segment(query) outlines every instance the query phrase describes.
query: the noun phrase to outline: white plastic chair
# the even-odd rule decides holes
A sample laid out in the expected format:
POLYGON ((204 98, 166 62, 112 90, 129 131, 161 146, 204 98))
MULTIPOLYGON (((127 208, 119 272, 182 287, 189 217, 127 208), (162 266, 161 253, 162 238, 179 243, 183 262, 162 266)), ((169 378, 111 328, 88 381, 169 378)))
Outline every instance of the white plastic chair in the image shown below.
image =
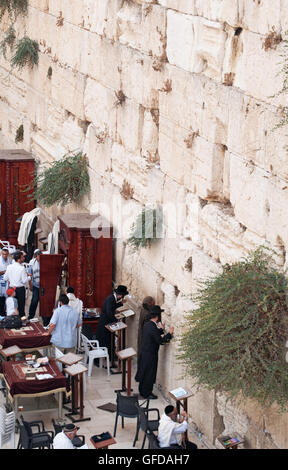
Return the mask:
POLYGON ((15 445, 15 416, 14 411, 10 412, 11 413, 6 413, 5 409, 1 408, 0 409, 0 449, 2 448, 5 443, 9 442, 10 447, 14 449, 15 445))
POLYGON ((107 371, 108 375, 110 375, 110 367, 108 349, 105 347, 100 347, 98 340, 89 340, 85 335, 81 334, 81 337, 84 348, 84 363, 86 365, 88 360, 88 375, 90 378, 92 371, 92 367, 95 359, 100 359, 100 366, 102 366, 102 359, 106 357, 107 371))
POLYGON ((57 361, 57 358, 59 358, 63 356, 63 352, 60 350, 55 346, 54 349, 55 347, 55 359, 57 363, 57 365, 60 371, 62 372, 63 368, 63 364, 61 362, 57 361))

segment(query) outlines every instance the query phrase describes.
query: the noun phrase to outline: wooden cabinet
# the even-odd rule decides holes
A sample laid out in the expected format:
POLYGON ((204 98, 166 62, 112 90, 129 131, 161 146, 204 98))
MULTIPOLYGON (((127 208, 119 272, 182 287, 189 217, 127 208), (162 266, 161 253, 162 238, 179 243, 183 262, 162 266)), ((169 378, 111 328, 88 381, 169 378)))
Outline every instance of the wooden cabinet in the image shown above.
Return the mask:
POLYGON ((69 214, 58 217, 60 222, 59 243, 59 253, 64 253, 67 257, 68 284, 74 288, 76 297, 80 298, 83 302, 83 307, 102 307, 104 300, 112 291, 112 264, 113 242, 113 230, 110 224, 105 224, 105 228, 103 231, 104 236, 97 237, 95 228, 98 224, 98 216, 85 213, 77 214, 69 214))
POLYGON ((33 195, 33 189, 28 192, 23 190, 33 183, 35 167, 35 161, 31 154, 23 150, 0 150, 0 208, 1 212, 0 221, 0 239, 7 240, 13 245, 17 245, 17 238, 20 224, 16 220, 25 213, 31 211, 35 206, 35 202, 33 199, 28 202, 28 196, 33 195))

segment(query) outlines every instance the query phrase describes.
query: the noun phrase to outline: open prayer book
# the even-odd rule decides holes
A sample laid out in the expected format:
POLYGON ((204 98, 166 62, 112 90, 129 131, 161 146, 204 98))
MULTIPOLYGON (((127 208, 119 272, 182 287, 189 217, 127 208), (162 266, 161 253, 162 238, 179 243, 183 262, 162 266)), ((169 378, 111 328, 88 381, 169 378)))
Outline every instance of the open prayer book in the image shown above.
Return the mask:
POLYGON ((46 373, 48 374, 41 373, 41 374, 36 373, 36 378, 39 380, 49 379, 53 379, 54 377, 50 374, 46 373))
POLYGON ((171 391, 170 392, 171 394, 175 396, 175 398, 179 398, 187 394, 187 392, 184 388, 180 387, 171 391))

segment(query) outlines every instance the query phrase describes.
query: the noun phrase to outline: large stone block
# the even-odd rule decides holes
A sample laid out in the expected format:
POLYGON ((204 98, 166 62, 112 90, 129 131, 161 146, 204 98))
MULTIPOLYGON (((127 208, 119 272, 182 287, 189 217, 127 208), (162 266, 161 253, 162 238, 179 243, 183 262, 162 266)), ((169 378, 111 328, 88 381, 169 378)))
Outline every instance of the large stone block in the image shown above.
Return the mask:
POLYGON ((132 100, 127 98, 121 103, 119 100, 117 103, 117 95, 115 96, 117 123, 117 139, 121 145, 122 145, 130 152, 139 151, 141 147, 142 135, 143 124, 144 120, 144 108, 140 106, 132 100))
POLYGON ((145 55, 136 50, 122 45, 121 48, 121 79, 122 89, 125 95, 147 108, 158 108, 159 96, 159 90, 163 82, 162 77, 164 71, 153 68, 153 58, 145 55))
POLYGON ((281 0, 276 0, 271 3, 269 0, 254 1, 246 0, 239 0, 239 15, 241 24, 244 28, 256 33, 267 35, 274 30, 280 33, 281 13, 281 0))
POLYGON ((210 78, 220 81, 224 56, 224 47, 227 35, 221 24, 198 17, 194 17, 182 14, 169 10, 167 13, 167 56, 169 63, 173 64, 190 72, 201 73, 210 78))
POLYGON ((115 104, 116 98, 113 90, 104 86, 93 79, 88 78, 84 95, 84 104, 86 120, 92 122, 95 127, 103 130, 107 129, 110 137, 115 139, 116 129, 116 108, 115 104))
POLYGON ((245 93, 265 102, 273 102, 271 97, 277 93, 282 87, 283 78, 278 75, 281 68, 279 64, 280 62, 279 58, 281 53, 281 48, 279 44, 275 50, 270 48, 265 50, 263 38, 259 35, 243 29, 241 35, 241 39, 243 46, 243 50, 237 61, 235 68, 235 76, 233 85, 245 91, 245 93))
POLYGON ((192 141, 190 149, 189 132, 190 131, 175 127, 173 123, 163 119, 160 114, 159 145, 160 166, 163 172, 171 177, 175 178, 178 183, 183 185, 205 199, 219 200, 223 199, 223 174, 225 150, 223 146, 213 144, 199 136, 192 135, 192 141))
POLYGON ((230 178, 231 202, 233 206, 237 220, 254 232, 260 236, 266 238, 273 244, 277 244, 277 238, 282 240, 286 245, 288 238, 288 226, 286 222, 287 206, 287 200, 288 196, 286 182, 253 165, 253 164, 243 160, 237 156, 231 154, 230 167, 230 178), (280 219, 283 222, 279 223, 280 219))
POLYGON ((210 20, 222 22, 226 22, 232 26, 239 26, 238 0, 208 0, 204 1, 200 0, 195 0, 195 6, 196 14, 210 20))
POLYGON ((124 2, 123 6, 118 13, 119 39, 121 43, 144 52, 144 53, 158 57, 162 57, 165 53, 166 37, 165 39, 166 29, 166 17, 164 9, 157 5, 142 5, 132 2, 124 2))
POLYGON ((159 0, 158 3, 164 7, 178 11, 182 13, 190 14, 192 15, 196 14, 195 1, 196 0, 159 0))
POLYGON ((95 172, 109 180, 110 176, 111 168, 111 152, 112 144, 111 140, 108 136, 108 130, 94 127, 92 123, 88 127, 87 132, 85 138, 85 143, 83 148, 83 152, 86 153, 89 160, 89 165, 95 172))

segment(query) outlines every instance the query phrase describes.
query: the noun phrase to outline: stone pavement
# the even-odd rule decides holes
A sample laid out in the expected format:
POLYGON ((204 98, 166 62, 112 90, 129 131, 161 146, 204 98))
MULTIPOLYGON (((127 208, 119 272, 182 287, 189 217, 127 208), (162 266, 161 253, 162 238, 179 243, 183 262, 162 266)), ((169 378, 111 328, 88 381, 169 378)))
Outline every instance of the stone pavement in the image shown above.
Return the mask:
MULTIPOLYGON (((116 389, 121 389, 122 379, 122 374, 115 374, 108 376, 106 369, 93 366, 91 377, 86 377, 86 388, 84 398, 85 407, 84 410, 84 417, 90 417, 91 421, 85 421, 75 424, 80 427, 78 433, 85 436, 85 440, 89 448, 93 448, 89 438, 93 435, 108 431, 113 435, 115 419, 116 413, 102 410, 97 407, 108 403, 112 403, 116 404, 116 389)), ((110 449, 133 449, 133 441, 135 436, 136 426, 136 419, 124 418, 124 430, 121 426, 121 418, 118 418, 118 423, 116 437, 117 443, 110 447, 110 449)), ((29 421, 40 419, 44 421, 46 430, 53 430, 52 418, 57 420, 58 416, 58 409, 43 412, 39 411, 26 413, 28 409, 23 400, 23 416, 29 421)), ((158 399, 150 401, 149 408, 158 408, 161 415, 165 407, 168 403, 155 387, 154 392, 158 395, 158 399)), ((196 443, 199 448, 206 448, 190 427, 189 432, 189 437, 191 441, 196 443)), ((143 437, 143 433, 140 429, 139 438, 134 449, 141 448, 143 437)), ((138 393, 138 388, 132 373, 132 384, 133 392, 138 393)), ((67 423, 72 422, 65 415, 68 411, 64 409, 63 415, 67 423)), ((4 401, 3 395, 0 394, 0 406, 4 401)), ((17 448, 18 436, 16 433, 15 448, 17 448)), ((147 438, 145 448, 149 447, 147 438)), ((50 400, 46 398, 47 405, 50 400)), ((22 402, 19 398, 19 406, 22 402)))

